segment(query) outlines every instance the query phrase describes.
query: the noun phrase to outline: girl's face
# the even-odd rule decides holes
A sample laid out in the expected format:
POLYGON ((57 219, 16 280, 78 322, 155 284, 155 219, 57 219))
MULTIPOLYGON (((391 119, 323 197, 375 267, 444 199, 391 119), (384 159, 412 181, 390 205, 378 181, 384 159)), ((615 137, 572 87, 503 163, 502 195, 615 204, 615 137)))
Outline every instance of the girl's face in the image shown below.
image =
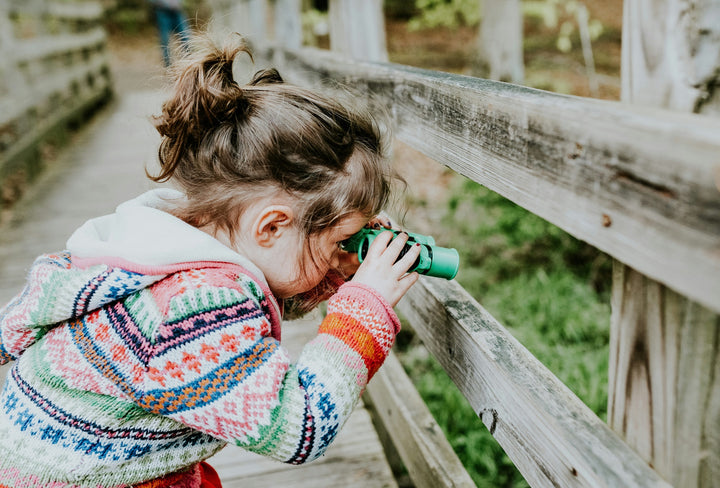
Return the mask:
POLYGON ((317 286, 327 274, 330 269, 340 268, 342 256, 345 252, 340 249, 341 242, 356 233, 367 223, 368 219, 361 212, 355 212, 342 220, 335 226, 317 235, 311 236, 309 240, 302 237, 298 231, 295 232, 295 251, 288 249, 286 255, 289 259, 278 262, 271 273, 266 273, 271 290, 279 298, 288 298, 311 290, 317 286), (308 243, 299 247, 296 243, 308 243))

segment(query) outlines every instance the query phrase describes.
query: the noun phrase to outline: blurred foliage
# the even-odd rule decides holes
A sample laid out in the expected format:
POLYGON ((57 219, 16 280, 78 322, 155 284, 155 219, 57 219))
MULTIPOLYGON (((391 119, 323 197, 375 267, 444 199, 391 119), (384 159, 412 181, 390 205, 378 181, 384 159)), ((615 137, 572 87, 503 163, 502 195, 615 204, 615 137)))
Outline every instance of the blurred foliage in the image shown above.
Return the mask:
POLYGON ((408 20, 417 14, 418 10, 414 0, 384 0, 384 11, 387 17, 399 20, 408 20))
MULTIPOLYGON (((569 52, 573 47, 573 38, 578 36, 578 21, 576 15, 582 3, 575 0, 527 0, 522 3, 524 17, 541 19, 546 28, 557 31, 557 37, 555 43, 557 49, 565 53, 569 52)), ((604 32, 604 25, 597 19, 590 19, 587 27, 592 41, 596 40, 604 32)))
POLYGON ((417 30, 425 28, 444 27, 452 28, 461 25, 478 25, 480 18, 480 9, 478 0, 414 0, 418 13, 409 20, 408 27, 411 30, 417 30))
POLYGON ((120 32, 130 34, 135 34, 144 30, 152 26, 154 21, 151 15, 151 10, 150 3, 146 0, 116 0, 106 12, 106 27, 112 32, 120 32))
MULTIPOLYGON (((442 27, 453 29, 462 26, 473 26, 478 25, 482 15, 482 11, 479 0, 414 0, 410 1, 392 0, 385 0, 385 11, 388 16, 395 18, 408 19, 408 29, 413 30, 418 30, 442 27)), ((523 15, 526 19, 540 19, 547 29, 553 30, 556 34, 555 44, 558 50, 567 53, 572 49, 573 43, 578 31, 576 14, 582 3, 576 0, 526 0, 521 2, 523 15)), ((596 40, 604 31, 603 23, 596 19, 591 19, 588 23, 588 29, 592 40, 596 40)))
MULTIPOLYGON (((611 262, 607 256, 495 193, 469 180, 458 177, 447 204, 447 214, 435 233, 439 243, 456 247, 461 255, 461 268, 457 280, 506 328, 601 418, 606 418, 609 326, 610 321, 609 288, 611 277, 611 262)), ((441 367, 416 340, 406 338, 400 344, 402 362, 456 452, 478 486, 523 487, 528 485, 441 367)))
POLYGON ((450 227, 454 246, 460 250, 463 266, 471 270, 477 268, 483 271, 466 288, 476 296, 481 296, 497 283, 514 277, 531 267, 545 270, 549 273, 553 270, 564 269, 583 280, 604 299, 608 297, 611 270, 609 258, 592 247, 574 238, 557 227, 530 213, 514 203, 468 179, 459 178, 448 201, 448 214, 444 223, 450 227))
POLYGON ((314 8, 302 11, 302 26, 303 44, 307 46, 311 46, 329 48, 329 22, 327 9, 324 11, 314 8))

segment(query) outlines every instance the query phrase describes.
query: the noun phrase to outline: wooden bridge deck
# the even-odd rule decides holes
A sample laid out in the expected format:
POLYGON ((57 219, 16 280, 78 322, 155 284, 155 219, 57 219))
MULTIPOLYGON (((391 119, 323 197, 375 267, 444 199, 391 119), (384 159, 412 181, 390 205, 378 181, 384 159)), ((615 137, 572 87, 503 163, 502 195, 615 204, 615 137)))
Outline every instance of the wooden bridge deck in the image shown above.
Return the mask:
MULTIPOLYGON (((163 94, 155 91, 127 93, 97 116, 90 125, 79 133, 33 186, 13 212, 12 219, 0 228, 0 303, 5 304, 23 285, 27 268, 38 254, 62 249, 71 232, 89 218, 111 212, 117 204, 150 188, 150 182, 144 176, 142 167, 155 161, 157 136, 147 118, 158 111, 163 94)), ((307 465, 297 467, 275 462, 230 446, 208 460, 219 472, 225 488, 252 486, 256 488, 291 486, 295 488, 354 487, 397 487, 368 413, 364 408, 358 408, 323 458, 307 465)), ((285 325, 283 343, 294 355, 314 332, 316 323, 296 322, 285 325)), ((0 367, 0 386, 4 381, 8 367, 0 367)))

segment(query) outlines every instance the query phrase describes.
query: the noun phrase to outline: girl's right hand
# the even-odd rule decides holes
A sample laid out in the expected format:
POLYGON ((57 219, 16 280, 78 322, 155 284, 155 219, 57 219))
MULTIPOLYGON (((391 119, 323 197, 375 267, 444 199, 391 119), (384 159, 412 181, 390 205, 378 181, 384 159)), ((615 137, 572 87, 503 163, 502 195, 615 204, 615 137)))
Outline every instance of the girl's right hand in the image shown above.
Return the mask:
POLYGON ((363 261, 351 281, 361 283, 374 289, 383 296, 393 308, 420 276, 417 272, 407 273, 420 254, 420 244, 414 244, 402 258, 397 260, 408 238, 408 234, 400 233, 394 240, 392 232, 383 232, 373 240, 363 261))
POLYGON ((394 227, 389 217, 383 213, 377 215, 371 219, 369 221, 366 225, 366 227, 374 229, 379 229, 384 228, 391 229, 394 227))

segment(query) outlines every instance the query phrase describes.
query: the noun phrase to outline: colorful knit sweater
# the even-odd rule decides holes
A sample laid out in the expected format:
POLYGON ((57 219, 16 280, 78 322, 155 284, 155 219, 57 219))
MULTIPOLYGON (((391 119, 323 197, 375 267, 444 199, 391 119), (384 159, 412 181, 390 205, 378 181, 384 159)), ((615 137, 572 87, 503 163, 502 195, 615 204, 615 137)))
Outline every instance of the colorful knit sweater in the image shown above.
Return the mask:
POLYGON ((32 267, 26 288, 0 312, 0 364, 16 359, 0 397, 0 487, 126 487, 192 468, 230 442, 285 462, 302 463, 321 456, 349 416, 367 382, 382 363, 400 326, 390 306, 374 290, 348 282, 328 302, 328 312, 315 338, 307 344, 294 365, 280 343, 280 309, 257 268, 215 240, 159 209, 178 194, 156 190, 118 207, 117 213, 87 222, 68 242, 69 252, 41 256, 32 267))

